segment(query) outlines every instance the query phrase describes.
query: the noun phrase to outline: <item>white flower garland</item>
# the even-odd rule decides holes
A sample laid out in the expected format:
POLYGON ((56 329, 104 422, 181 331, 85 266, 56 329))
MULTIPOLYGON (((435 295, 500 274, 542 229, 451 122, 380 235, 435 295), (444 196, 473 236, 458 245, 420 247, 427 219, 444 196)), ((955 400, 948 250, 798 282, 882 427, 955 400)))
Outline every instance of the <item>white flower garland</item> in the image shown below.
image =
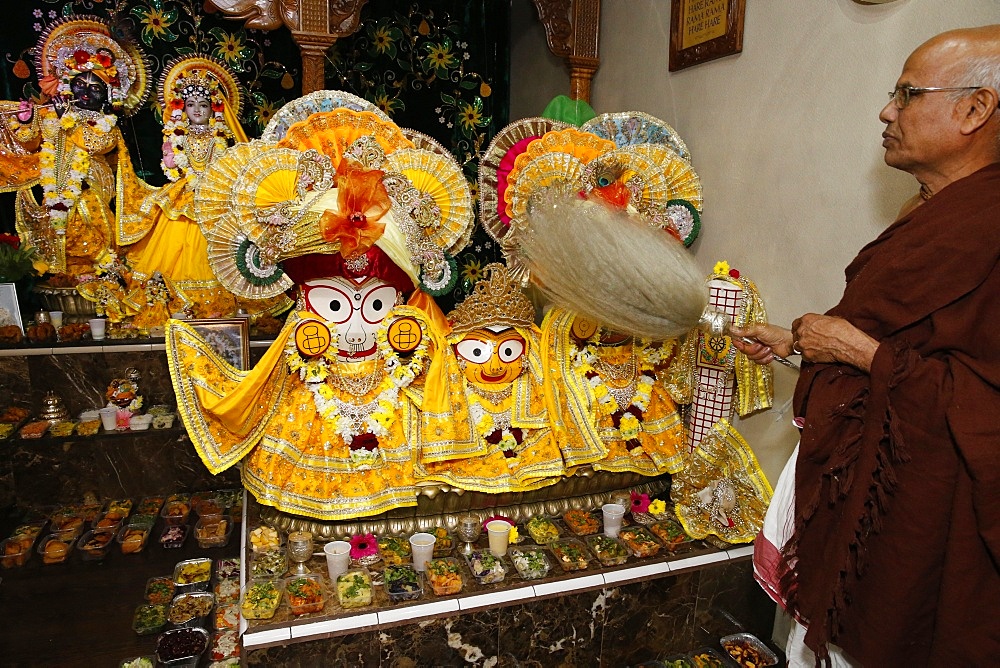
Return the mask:
MULTIPOLYGON (((164 125, 163 133, 171 147, 175 167, 168 167, 163 159, 161 162, 161 167, 164 173, 171 182, 175 182, 184 177, 191 165, 188 154, 189 121, 185 118, 173 118, 164 125)), ((228 138, 231 136, 223 120, 217 120, 214 115, 210 122, 210 126, 214 139, 214 143, 212 155, 219 155, 228 148, 228 138)))
MULTIPOLYGON (((593 364, 599 354, 592 342, 588 342, 581 348, 577 348, 573 357, 572 367, 575 373, 589 384, 594 393, 600 417, 612 415, 620 410, 626 410, 619 421, 619 439, 627 441, 637 438, 643 429, 642 422, 627 410, 628 407, 620 407, 593 364), (589 373, 594 374, 588 378, 589 373)), ((643 415, 648 408, 655 379, 652 373, 653 365, 661 359, 662 348, 649 349, 645 344, 636 342, 632 345, 639 347, 637 356, 638 364, 636 388, 629 407, 636 407, 643 415)))
POLYGON ((70 167, 61 186, 57 177, 56 155, 57 150, 53 140, 60 132, 71 133, 80 123, 87 123, 97 131, 104 134, 111 132, 116 120, 116 116, 103 114, 93 120, 85 119, 75 108, 69 108, 61 117, 51 116, 46 117, 43 122, 43 140, 39 157, 40 181, 43 191, 43 203, 49 212, 50 223, 58 234, 64 234, 69 215, 82 193, 82 184, 90 169, 90 156, 86 151, 70 142, 66 142, 67 148, 72 147, 70 167))

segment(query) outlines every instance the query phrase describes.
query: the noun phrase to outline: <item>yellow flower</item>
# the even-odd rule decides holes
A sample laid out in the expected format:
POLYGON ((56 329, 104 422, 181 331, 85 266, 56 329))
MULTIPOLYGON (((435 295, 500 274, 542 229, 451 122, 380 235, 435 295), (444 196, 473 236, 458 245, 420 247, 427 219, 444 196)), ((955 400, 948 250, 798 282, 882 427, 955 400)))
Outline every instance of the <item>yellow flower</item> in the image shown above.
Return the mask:
POLYGON ((657 515, 663 514, 666 509, 666 505, 664 501, 659 499, 656 499, 650 503, 648 510, 650 514, 657 515))
POLYGON ((276 112, 275 104, 270 101, 265 101, 256 106, 256 114, 258 122, 261 126, 266 126, 276 112))
POLYGON ((239 61, 245 47, 242 40, 238 35, 222 32, 221 36, 216 44, 215 53, 230 63, 234 63, 239 61))
POLYGON ((472 283, 478 282, 482 275, 482 269, 481 262, 477 259, 471 259, 463 265, 462 272, 462 278, 472 283))
POLYGON ((37 259, 32 262, 33 269, 40 275, 47 273, 49 269, 49 265, 45 261, 37 259))
POLYGON ((176 16, 176 11, 165 13, 160 9, 151 7, 149 11, 141 21, 145 26, 143 29, 143 33, 149 33, 157 38, 161 38, 167 34, 167 29, 173 23, 176 16))
POLYGON ((516 526, 512 525, 511 526, 509 531, 508 540, 511 543, 516 543, 519 538, 519 534, 516 526))
POLYGON ((463 109, 459 112, 459 120, 464 127, 470 130, 474 129, 478 126, 482 119, 481 110, 475 106, 470 104, 465 104, 463 109))
POLYGON ((730 267, 727 261, 723 260, 715 263, 713 270, 713 274, 722 275, 729 275, 730 267))
POLYGON ((438 70, 439 77, 446 73, 447 68, 454 65, 456 61, 455 55, 451 53, 451 48, 450 44, 431 44, 426 47, 427 51, 425 62, 429 69, 438 70))

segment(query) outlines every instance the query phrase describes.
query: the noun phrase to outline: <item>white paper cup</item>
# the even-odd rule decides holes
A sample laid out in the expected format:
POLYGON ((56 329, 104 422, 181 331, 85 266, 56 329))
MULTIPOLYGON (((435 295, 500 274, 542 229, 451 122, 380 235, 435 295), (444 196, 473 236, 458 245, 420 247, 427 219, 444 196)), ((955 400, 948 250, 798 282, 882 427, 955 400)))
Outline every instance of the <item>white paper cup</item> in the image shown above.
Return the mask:
POLYGON ((604 535, 608 537, 616 538, 621 528, 625 507, 619 504, 605 504, 602 506, 604 525, 604 535))
POLYGON ((62 325, 63 319, 63 311, 49 311, 50 322, 57 331, 62 325))
POLYGON ((96 318, 88 320, 93 340, 102 340, 105 338, 106 326, 106 320, 102 318, 96 318))
POLYGON ((100 409, 99 413, 104 429, 108 431, 114 431, 117 426, 117 419, 118 409, 115 407, 107 407, 100 409))
POLYGON ((486 526, 488 534, 489 546, 491 552, 494 556, 501 557, 506 554, 509 542, 510 524, 503 520, 491 520, 486 526))
POLYGON ((351 544, 346 541, 334 541, 324 545, 324 551, 326 558, 329 576, 332 582, 336 582, 337 577, 348 570, 350 565, 350 552, 351 544))
POLYGON ((432 559, 435 540, 435 536, 429 533, 421 532, 410 536, 409 540, 411 547, 412 559, 415 570, 422 572, 425 570, 427 562, 432 559))

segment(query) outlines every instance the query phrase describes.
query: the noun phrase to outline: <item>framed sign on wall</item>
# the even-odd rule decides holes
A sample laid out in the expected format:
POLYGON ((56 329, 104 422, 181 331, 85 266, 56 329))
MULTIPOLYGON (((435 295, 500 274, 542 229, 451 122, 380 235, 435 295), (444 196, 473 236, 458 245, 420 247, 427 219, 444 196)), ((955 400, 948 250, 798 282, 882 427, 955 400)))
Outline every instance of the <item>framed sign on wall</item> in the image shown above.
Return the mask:
POLYGON ((671 26, 669 60, 669 71, 675 71, 742 51, 745 9, 746 0, 671 0, 671 26))

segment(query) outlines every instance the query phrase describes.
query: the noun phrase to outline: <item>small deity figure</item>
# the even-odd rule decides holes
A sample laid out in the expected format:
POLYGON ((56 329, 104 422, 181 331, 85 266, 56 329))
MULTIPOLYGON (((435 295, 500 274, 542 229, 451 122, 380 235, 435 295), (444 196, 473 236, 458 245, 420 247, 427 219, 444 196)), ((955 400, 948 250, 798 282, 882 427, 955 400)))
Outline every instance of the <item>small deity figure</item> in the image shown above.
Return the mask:
MULTIPOLYGON (((298 304, 272 345, 252 370, 243 372, 228 366, 187 324, 172 319, 167 327, 168 355, 180 413, 197 452, 213 474, 241 461, 244 486, 263 504, 284 512, 327 520, 361 517, 416 504, 415 463, 420 453, 419 409, 431 402, 429 375, 450 379, 439 353, 446 348, 444 316, 421 288, 443 289, 455 278, 453 254, 466 244, 473 219, 470 191, 454 158, 444 152, 416 148, 397 126, 368 108, 360 112, 344 108, 312 114, 304 111, 276 146, 256 141, 210 164, 203 178, 216 186, 198 191, 203 211, 212 212, 202 223, 216 272, 225 287, 243 298, 269 298, 297 285, 298 304)), ((282 111, 284 117, 294 117, 299 109, 295 101, 282 111)), ((448 398, 451 390, 433 383, 448 398)))
POLYGON ((126 214, 111 208, 118 189, 129 199, 140 197, 150 188, 135 176, 127 149, 117 124, 118 113, 130 114, 142 106, 149 89, 148 69, 143 56, 134 45, 117 41, 106 24, 96 19, 70 16, 49 26, 35 47, 41 87, 52 103, 35 107, 22 102, 17 111, 5 115, 4 147, 0 154, 0 190, 17 190, 16 208, 18 232, 26 243, 35 247, 53 272, 62 272, 77 276, 92 274, 96 259, 104 253, 116 251, 122 241, 119 226, 126 214), (41 185, 42 199, 39 203, 31 187, 41 185))
POLYGON ((463 376, 461 401, 468 401, 468 422, 458 422, 452 411, 437 415, 426 407, 422 412, 423 446, 417 474, 421 480, 438 482, 469 490, 491 493, 530 491, 557 482, 564 473, 562 456, 549 425, 543 390, 538 327, 534 323, 534 307, 517 286, 504 265, 496 263, 487 265, 470 295, 447 316, 452 329, 448 337, 451 348, 445 353, 454 355, 463 376), (442 460, 433 455, 437 442, 453 440, 460 443, 471 435, 476 448, 474 456, 442 460))
POLYGON ((265 313, 272 314, 288 309, 290 302, 282 296, 267 300, 241 302, 221 285, 209 264, 206 239, 196 220, 194 200, 196 189, 207 166, 234 142, 246 142, 247 138, 238 120, 243 98, 237 79, 224 64, 205 56, 184 56, 167 64, 160 81, 159 102, 164 120, 161 166, 170 183, 150 193, 135 207, 137 213, 123 231, 123 242, 132 244, 128 250, 128 263, 131 267, 133 288, 129 300, 137 315, 133 324, 140 329, 148 329, 164 324, 170 313, 188 310, 196 317, 216 317, 232 315, 241 307, 252 316, 265 313), (158 273, 171 295, 166 310, 148 300, 149 292, 145 284, 158 273))

